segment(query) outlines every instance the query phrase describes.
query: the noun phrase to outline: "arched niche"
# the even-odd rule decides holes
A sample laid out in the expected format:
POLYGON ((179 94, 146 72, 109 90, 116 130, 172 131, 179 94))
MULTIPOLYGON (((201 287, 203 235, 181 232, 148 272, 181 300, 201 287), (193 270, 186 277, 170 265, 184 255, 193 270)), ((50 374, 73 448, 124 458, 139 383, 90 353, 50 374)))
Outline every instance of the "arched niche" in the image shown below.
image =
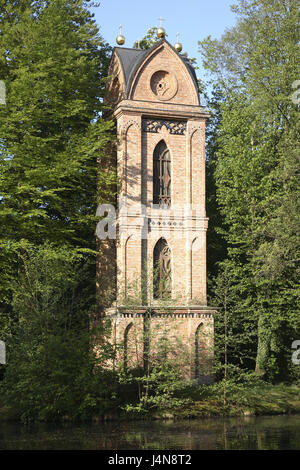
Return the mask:
POLYGON ((201 362, 201 355, 203 352, 203 340, 202 336, 203 330, 203 323, 200 323, 197 328, 195 334, 195 378, 198 379, 201 373, 200 368, 201 362))
POLYGON ((154 298, 159 299, 165 299, 171 297, 172 289, 172 279, 171 256, 171 251, 166 240, 164 238, 160 238, 157 242, 154 248, 153 257, 153 294, 154 298))
POLYGON ((124 331, 124 370, 127 370, 128 366, 129 347, 129 333, 133 326, 133 324, 131 321, 126 327, 124 331))

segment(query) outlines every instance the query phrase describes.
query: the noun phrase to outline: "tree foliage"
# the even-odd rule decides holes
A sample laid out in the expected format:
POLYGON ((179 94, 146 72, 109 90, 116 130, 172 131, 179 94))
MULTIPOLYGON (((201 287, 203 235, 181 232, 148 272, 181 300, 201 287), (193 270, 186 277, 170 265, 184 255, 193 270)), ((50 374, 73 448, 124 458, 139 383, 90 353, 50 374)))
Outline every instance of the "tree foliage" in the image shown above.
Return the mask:
POLYGON ((17 274, 19 253, 29 244, 38 245, 48 240, 58 245, 66 244, 87 249, 95 249, 94 232, 97 201, 101 196, 97 190, 97 178, 112 186, 114 177, 110 171, 97 173, 96 159, 107 159, 107 148, 112 140, 112 122, 102 120, 103 100, 109 55, 111 49, 102 39, 88 7, 89 3, 82 0, 59 0, 43 1, 17 0, 13 2, 2 1, 0 20, 0 78, 6 84, 6 105, 0 105, 0 259, 1 280, 0 303, 10 304, 10 284, 17 274))
POLYGON ((102 413, 108 409, 113 388, 113 381, 105 367, 106 362, 112 357, 113 351, 105 341, 104 331, 97 331, 90 326, 94 304, 94 278, 91 274, 90 265, 94 259, 87 260, 82 254, 76 254, 67 247, 58 248, 47 244, 37 248, 29 249, 23 254, 19 275, 13 285, 13 311, 17 319, 12 334, 7 340, 8 358, 4 380, 1 385, 1 395, 7 405, 11 406, 15 414, 24 421, 37 419, 42 420, 56 420, 68 417, 73 419, 90 417, 95 413, 102 413), (97 334, 103 334, 102 347, 95 351, 92 339, 97 334))
POLYGON ((151 27, 147 32, 145 36, 140 40, 136 40, 133 46, 135 48, 137 48, 145 50, 150 48, 157 43, 159 39, 157 37, 157 27, 151 27))
MULTIPOLYGON (((214 77, 214 85, 221 93, 220 114, 212 141, 215 154, 211 165, 213 176, 212 186, 218 206, 212 207, 214 220, 221 216, 221 221, 213 230, 217 233, 221 232, 226 243, 227 261, 231 265, 233 288, 237 293, 234 309, 239 331, 243 331, 245 318, 257 324, 257 341, 253 341, 252 356, 256 346, 256 370, 272 380, 285 379, 293 376, 290 354, 291 343, 299 333, 299 290, 297 286, 299 275, 299 124, 299 105, 291 99, 293 81, 297 80, 300 55, 299 42, 299 9, 296 1, 289 2, 258 0, 241 1, 233 8, 238 17, 237 25, 225 33, 219 41, 208 38, 200 43, 205 66, 214 77)), ((242 356, 242 350, 237 347, 236 352, 242 356)))

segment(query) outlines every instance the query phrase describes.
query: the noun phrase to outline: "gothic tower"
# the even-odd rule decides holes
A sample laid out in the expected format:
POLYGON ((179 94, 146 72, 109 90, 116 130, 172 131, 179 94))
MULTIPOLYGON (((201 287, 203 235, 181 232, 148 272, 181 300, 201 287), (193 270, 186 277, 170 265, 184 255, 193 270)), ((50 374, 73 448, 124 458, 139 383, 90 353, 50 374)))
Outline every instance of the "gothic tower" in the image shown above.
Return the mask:
MULTIPOLYGON (((197 81, 194 69, 188 59, 177 51, 163 38, 148 50, 117 47, 113 51, 109 71, 108 96, 117 126, 118 147, 117 154, 117 170, 120 182, 118 197, 116 256, 117 284, 116 303, 105 312, 113 322, 115 339, 124 343, 123 361, 126 366, 133 365, 137 357, 130 354, 130 344, 133 331, 145 332, 145 319, 150 312, 150 329, 159 329, 167 324, 172 325, 180 336, 189 353, 189 365, 187 375, 200 381, 210 381, 210 375, 202 364, 209 364, 213 345, 213 309, 207 307, 206 292, 206 233, 208 221, 205 210, 205 127, 208 114, 200 103, 197 81), (140 299, 130 304, 125 299, 140 299)), ((145 353, 145 344, 139 348, 141 362, 145 353)))

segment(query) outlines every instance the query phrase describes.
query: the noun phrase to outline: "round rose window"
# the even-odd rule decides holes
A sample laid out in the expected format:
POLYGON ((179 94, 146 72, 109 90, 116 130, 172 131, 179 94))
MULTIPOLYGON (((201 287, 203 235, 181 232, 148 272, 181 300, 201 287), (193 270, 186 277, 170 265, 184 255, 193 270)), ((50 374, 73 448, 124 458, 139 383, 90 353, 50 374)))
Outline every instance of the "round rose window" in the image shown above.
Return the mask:
POLYGON ((157 71, 152 75, 150 83, 152 91, 156 97, 160 100, 168 100, 172 98, 176 94, 177 90, 177 81, 174 75, 170 74, 169 72, 163 71, 157 71))

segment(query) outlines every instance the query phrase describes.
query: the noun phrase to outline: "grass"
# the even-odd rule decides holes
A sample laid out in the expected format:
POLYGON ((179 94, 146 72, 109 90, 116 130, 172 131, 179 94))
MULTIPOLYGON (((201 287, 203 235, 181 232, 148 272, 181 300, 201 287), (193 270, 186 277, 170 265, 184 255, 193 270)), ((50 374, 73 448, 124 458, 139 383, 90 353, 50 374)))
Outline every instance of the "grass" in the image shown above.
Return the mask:
POLYGON ((300 413, 300 385, 296 384, 292 385, 281 384, 277 385, 265 384, 254 386, 231 386, 227 393, 226 400, 224 404, 224 394, 221 386, 217 384, 212 386, 208 386, 204 396, 192 399, 190 404, 183 409, 178 408, 172 411, 175 418, 191 418, 217 416, 260 415, 271 415, 300 413))

